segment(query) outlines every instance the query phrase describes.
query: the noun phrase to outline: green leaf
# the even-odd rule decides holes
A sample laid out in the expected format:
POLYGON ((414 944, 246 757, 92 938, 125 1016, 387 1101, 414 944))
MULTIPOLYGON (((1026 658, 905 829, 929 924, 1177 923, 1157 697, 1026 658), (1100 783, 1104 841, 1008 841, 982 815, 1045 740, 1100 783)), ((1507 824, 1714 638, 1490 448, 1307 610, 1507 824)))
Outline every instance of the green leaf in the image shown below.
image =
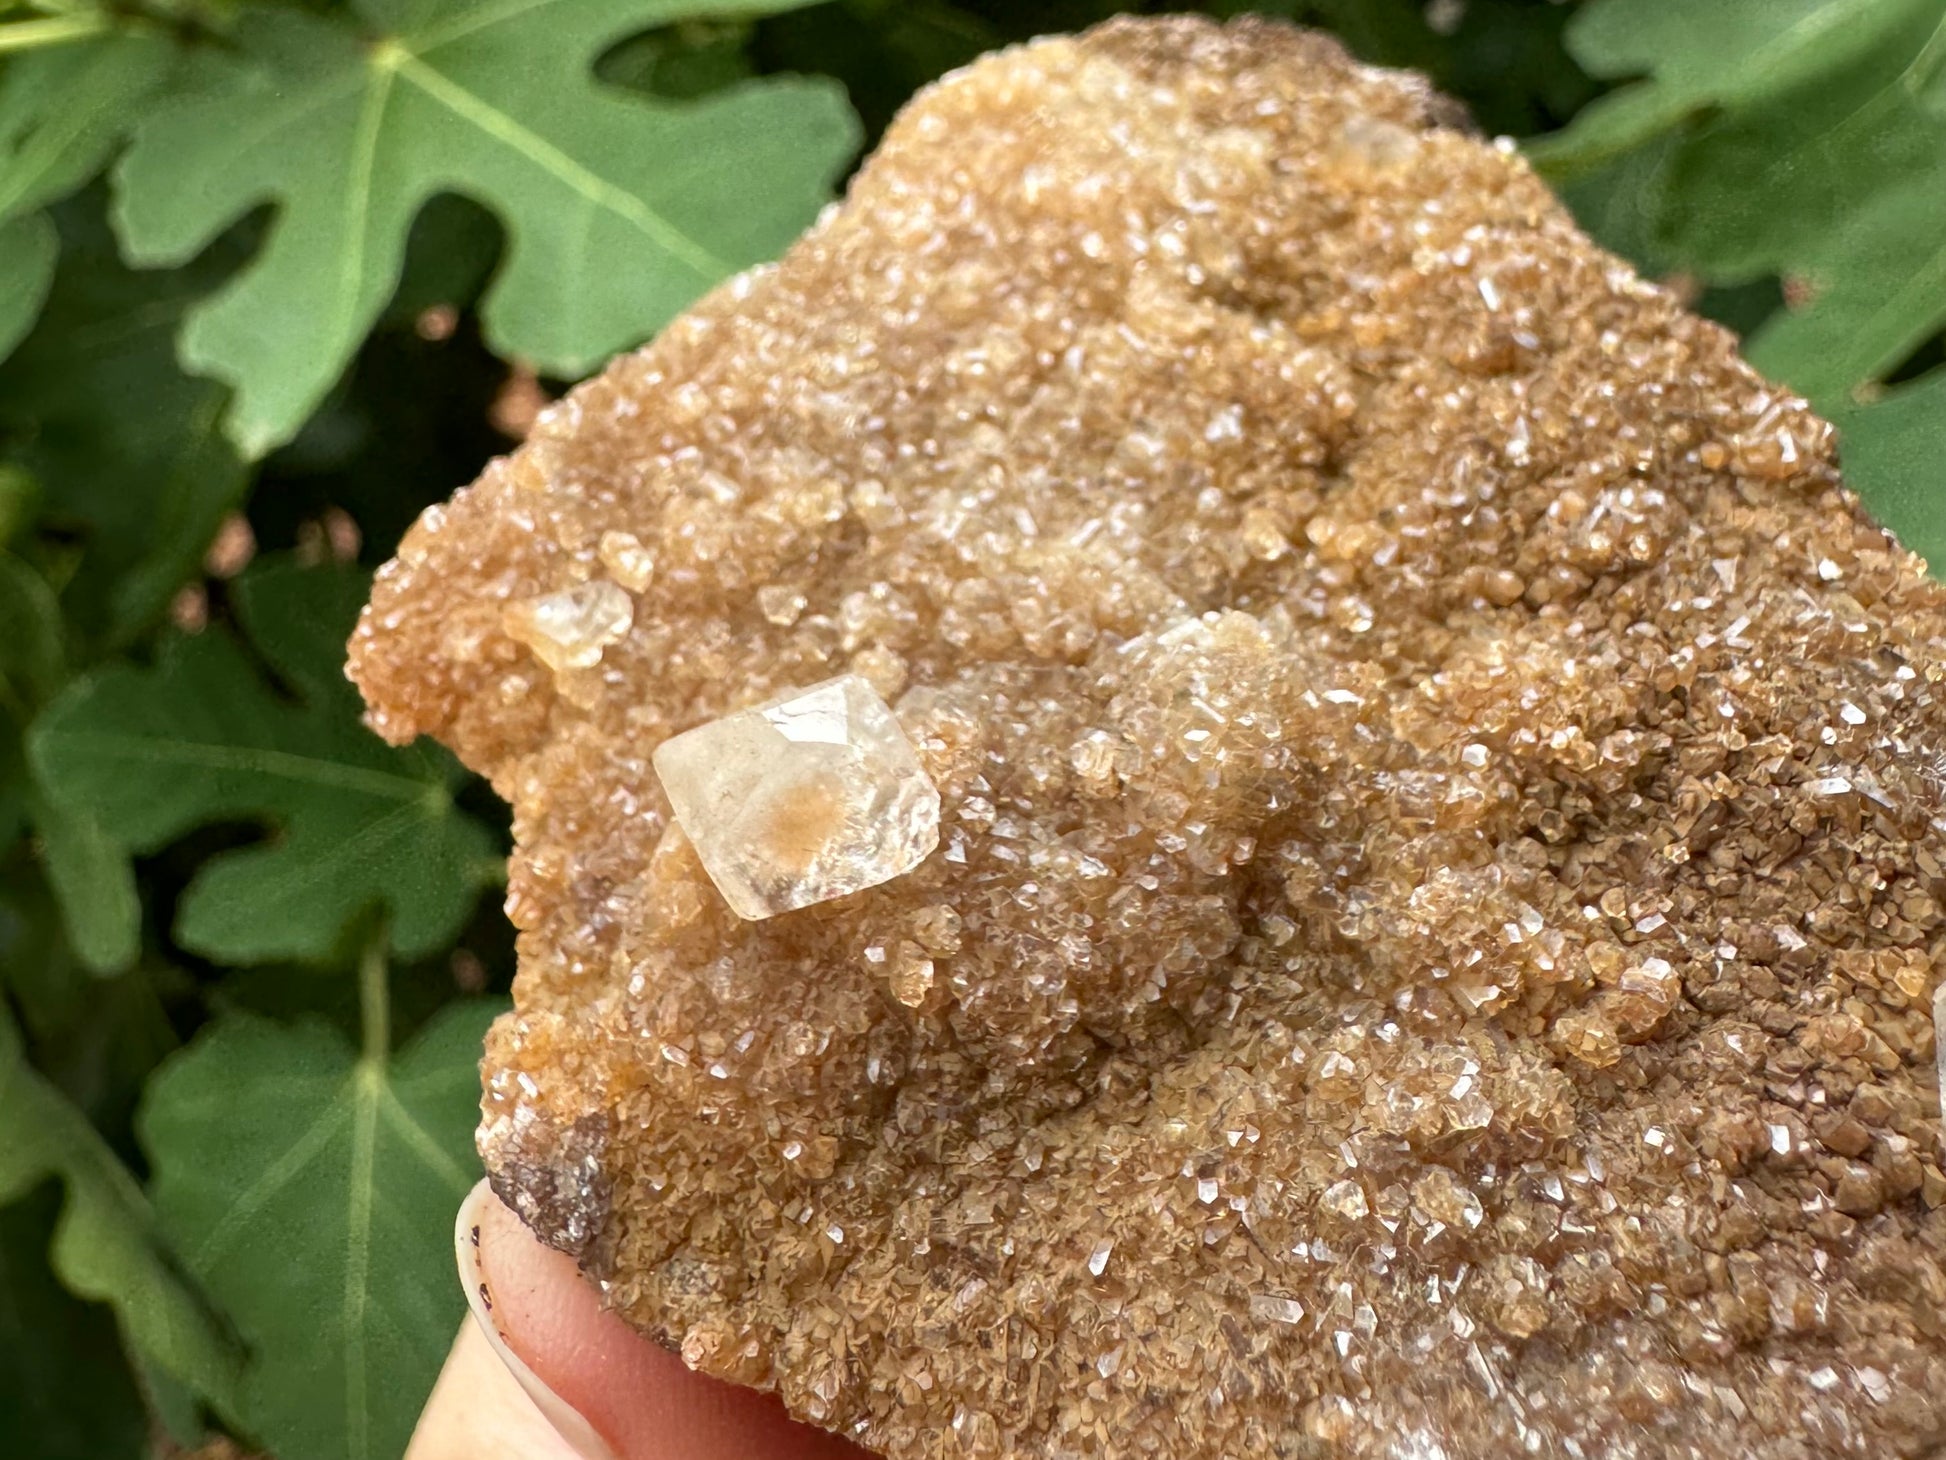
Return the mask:
POLYGON ((1946 567, 1946 371, 1937 371, 1915 383, 1898 388, 1870 405, 1842 410, 1836 417, 1847 479, 1882 525, 1891 529, 1903 544, 1926 558, 1936 574, 1946 567))
POLYGON ((139 950, 140 906, 129 859, 90 816, 41 796, 22 772, 17 735, 43 703, 57 692, 68 676, 59 603, 39 572, 10 554, 0 553, 0 699, 13 725, 0 752, 0 767, 18 779, 25 809, 38 832, 42 862, 60 906, 69 941, 84 966, 96 973, 114 973, 129 967, 139 950))
POLYGON ((49 1189, 0 1209, 0 1434, 7 1435, 10 1460, 139 1460, 147 1453, 148 1427, 140 1395, 127 1369, 113 1317, 107 1310, 80 1303, 59 1286, 47 1269, 46 1254, 59 1196, 49 1189))
POLYGON ((39 839, 42 864, 59 906, 67 939, 82 965, 95 974, 113 974, 128 968, 140 952, 141 906, 133 869, 126 851, 92 815, 43 795, 29 795, 29 812, 39 839))
POLYGON ((1760 370, 1785 380, 1830 414, 1839 411, 1852 392, 1891 373, 1946 323, 1946 127, 1935 144, 1942 150, 1930 172, 1859 207, 1850 223, 1782 261, 1782 268, 1809 286, 1811 297, 1807 305, 1782 313, 1752 339, 1748 354, 1760 370))
MULTIPOLYGON (((695 99, 755 77, 756 72, 748 49, 755 23, 741 18, 724 21, 698 19, 644 33, 602 56, 595 72, 602 81, 666 99, 681 100, 695 99)), ((820 67, 793 67, 800 70, 824 70, 820 67)))
POLYGON ((138 33, 103 32, 97 19, 83 16, 78 30, 67 18, 25 25, 68 25, 61 42, 11 57, 0 71, 0 357, 4 357, 30 327, 47 292, 59 246, 54 230, 38 210, 79 186, 98 171, 120 139, 137 106, 169 70, 174 52, 163 40, 138 33))
POLYGON ((50 1248, 52 1270, 76 1296, 112 1305, 133 1344, 213 1402, 228 1403, 237 1372, 235 1346, 194 1287, 181 1274, 156 1235, 147 1202, 129 1174, 82 1115, 27 1064, 11 1015, 0 1005, 0 1204, 11 1202, 54 1176, 66 1184, 67 1200, 50 1248))
POLYGON ((146 1400, 153 1438, 147 1454, 151 1460, 172 1455, 169 1444, 183 1451, 199 1451, 211 1442, 211 1432, 206 1410, 195 1393, 137 1353, 128 1355, 135 1369, 143 1396, 146 1400))
POLYGON ((1631 260, 1642 273, 1651 277, 1667 272, 1670 265, 1657 232, 1670 157, 1674 150, 1673 138, 1653 140, 1596 169, 1578 174, 1556 186, 1562 200, 1569 206, 1582 228, 1599 244, 1631 260))
POLYGON ((382 964, 367 960, 363 1054, 323 1024, 283 1026, 246 1014, 218 1021, 154 1080, 139 1125, 153 1161, 156 1206, 196 1272, 231 1312, 252 1352, 237 1416, 284 1460, 387 1460, 401 1453, 465 1306, 454 1277, 450 1234, 455 1208, 478 1174, 470 1140, 478 1113, 477 1056, 491 1009, 479 1004, 452 1005, 394 1059, 387 1054, 382 964))
POLYGON ((176 273, 133 273, 118 262, 105 223, 79 199, 60 211, 66 248, 41 325, 0 368, 0 447, 41 486, 41 524, 80 546, 80 560, 61 595, 67 613, 92 649, 112 650, 130 643, 153 626, 183 583, 194 574, 222 518, 237 505, 246 484, 245 470, 218 428, 226 391, 180 371, 172 339, 183 311, 206 291, 227 261, 225 250, 176 273))
POLYGON ((133 30, 101 32, 65 45, 47 47, 10 58, 0 73, 0 219, 32 212, 74 190, 95 174, 118 144, 142 101, 164 79, 175 60, 174 48, 160 37, 133 30))
MULTIPOLYGON (((0 848, 10 848, 26 822, 30 789, 20 737, 43 702, 60 687, 66 673, 62 623, 58 604, 44 579, 31 566, 9 553, 0 551, 0 848)), ((0 486, 7 485, 7 473, 0 468, 0 486)))
POLYGON ((1773 271, 1793 280, 1806 300, 1752 340, 1752 362, 1787 381, 1829 412, 1838 409, 1854 389, 1893 370, 1946 320, 1946 120, 1921 104, 1920 82, 1945 54, 1946 0, 1929 0, 1919 10, 1900 0, 1881 8, 1905 11, 1902 25, 1877 30, 1877 45, 1853 51, 1813 79, 1726 117, 1688 140, 1672 164, 1661 229, 1681 263, 1700 274, 1725 281, 1773 271))
MULTIPOLYGON (((1558 178, 1587 174, 1586 216, 1639 259, 1719 286, 1714 297, 1729 303, 1728 287, 1781 278, 1787 307, 1771 311, 1747 342, 1752 364, 1803 394, 1844 428, 1847 472, 1868 508, 1935 562, 1946 548, 1929 450, 1941 441, 1928 412, 1942 399, 1931 382, 1871 405, 1891 377, 1946 325, 1946 0, 1727 0, 1701 7, 1679 0, 1594 0, 1569 28, 1576 57, 1605 76, 1651 75, 1594 106, 1533 153, 1558 178)), ((1737 303, 1763 308, 1768 292, 1761 288, 1737 303)))
POLYGON ((0 222, 0 358, 4 358, 25 335, 42 306, 53 276, 59 241, 51 222, 37 214, 0 222))
POLYGON ((58 690, 66 675, 63 627, 58 601, 42 576, 26 563, 11 554, 0 552, 0 691, 10 712, 25 720, 40 703, 58 690))
POLYGON ((279 213, 259 257, 229 286, 191 313, 180 342, 184 361, 237 387, 230 434, 252 456, 289 439, 335 382, 398 282, 405 239, 414 215, 435 193, 458 192, 498 212, 510 235, 506 259, 482 309, 493 348, 569 376, 649 334, 720 278, 775 252, 810 219, 856 144, 856 125, 836 86, 808 80, 757 81, 690 103, 652 100, 595 83, 593 61, 626 36, 700 12, 758 13, 783 8, 790 0, 501 0, 437 0, 405 7, 366 0, 360 9, 377 34, 292 10, 246 9, 232 33, 244 56, 216 81, 146 119, 119 168, 118 228, 129 256, 139 263, 182 263, 253 206, 274 201, 279 213))
POLYGON ((141 912, 132 869, 126 855, 89 816, 37 793, 21 763, 18 736, 42 704, 57 692, 68 676, 59 603, 41 575, 19 558, 0 552, 0 706, 13 723, 0 736, 0 768, 38 832, 43 866, 56 893, 70 943, 85 967, 98 974, 118 972, 130 966, 139 950, 141 912))
POLYGON ((1576 13, 1566 32, 1569 52, 1590 74, 1617 81, 1645 75, 1652 78, 1617 90, 1587 106, 1564 131, 1530 145, 1530 154, 1549 175, 1560 179, 1589 171, 1709 110, 1730 109, 1774 95, 1827 72, 1876 47, 1888 33, 1930 10, 1937 19, 1937 0, 1681 0, 1595 0, 1576 13))
POLYGON ((233 963, 329 957, 351 922, 377 906, 388 910, 394 945, 408 956, 430 951, 450 940, 497 869, 491 839, 452 802, 461 773, 449 756, 429 746, 389 749, 359 724, 355 695, 342 679, 343 644, 368 587, 362 574, 270 563, 235 585, 238 608, 252 641, 299 697, 295 703, 279 695, 230 636, 219 628, 166 644, 152 669, 119 664, 79 681, 43 714, 30 739, 30 757, 50 795, 98 818, 138 854, 157 850, 195 827, 225 820, 263 820, 278 829, 272 840, 211 858, 196 874, 180 903, 175 936, 187 948, 233 963))

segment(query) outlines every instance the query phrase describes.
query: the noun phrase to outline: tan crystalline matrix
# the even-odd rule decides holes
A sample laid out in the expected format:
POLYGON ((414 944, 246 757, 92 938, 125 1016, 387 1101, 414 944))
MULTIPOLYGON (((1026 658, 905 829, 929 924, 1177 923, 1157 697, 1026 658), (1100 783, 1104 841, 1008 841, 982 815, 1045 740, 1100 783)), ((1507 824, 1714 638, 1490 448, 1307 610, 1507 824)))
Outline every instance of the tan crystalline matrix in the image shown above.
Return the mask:
POLYGON ((408 535, 353 643, 353 669, 386 736, 440 736, 515 804, 516 1007, 488 1040, 482 1149, 498 1190, 601 1283, 620 1313, 706 1371, 780 1390, 792 1411, 893 1456, 1911 1457, 1935 1453, 1946 1418, 1946 1241, 1930 1008, 1942 936, 1946 597, 1840 488, 1829 429, 1738 361, 1731 339, 1591 245, 1516 155, 1472 137, 1418 79, 1357 67, 1329 40, 1269 25, 1131 21, 988 58, 915 101, 835 209, 778 265, 739 279, 554 409, 532 441, 408 535), (902 878, 757 923, 735 918, 670 825, 650 754, 677 731, 851 671, 891 703, 943 798, 939 849, 902 878), (530 603, 625 574, 634 609, 592 664, 583 645, 536 657, 530 603))

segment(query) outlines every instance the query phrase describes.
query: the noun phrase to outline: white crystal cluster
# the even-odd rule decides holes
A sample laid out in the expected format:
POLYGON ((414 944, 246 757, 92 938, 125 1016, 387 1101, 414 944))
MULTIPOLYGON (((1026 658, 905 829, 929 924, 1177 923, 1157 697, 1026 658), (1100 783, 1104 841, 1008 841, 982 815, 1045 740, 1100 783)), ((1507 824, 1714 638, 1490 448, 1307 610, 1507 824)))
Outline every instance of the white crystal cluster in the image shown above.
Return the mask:
POLYGON ((652 757, 674 815, 715 885, 738 916, 753 921, 873 887, 908 872, 934 850, 939 840, 940 796, 890 708, 864 678, 847 674, 673 736, 652 757))

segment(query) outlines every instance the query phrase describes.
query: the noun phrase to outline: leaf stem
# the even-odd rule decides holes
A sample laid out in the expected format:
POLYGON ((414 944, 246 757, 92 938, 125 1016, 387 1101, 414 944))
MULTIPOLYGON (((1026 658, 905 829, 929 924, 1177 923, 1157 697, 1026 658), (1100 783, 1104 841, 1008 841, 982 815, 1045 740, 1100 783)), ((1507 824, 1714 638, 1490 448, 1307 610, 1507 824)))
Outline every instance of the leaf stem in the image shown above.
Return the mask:
POLYGON ((389 976, 386 934, 382 925, 369 940, 361 957, 358 970, 363 1061, 373 1069, 383 1068, 389 1056, 390 1042, 389 976))
POLYGON ((106 15, 97 12, 55 16, 45 19, 14 22, 0 25, 0 53, 20 51, 61 44, 102 33, 110 29, 106 15))

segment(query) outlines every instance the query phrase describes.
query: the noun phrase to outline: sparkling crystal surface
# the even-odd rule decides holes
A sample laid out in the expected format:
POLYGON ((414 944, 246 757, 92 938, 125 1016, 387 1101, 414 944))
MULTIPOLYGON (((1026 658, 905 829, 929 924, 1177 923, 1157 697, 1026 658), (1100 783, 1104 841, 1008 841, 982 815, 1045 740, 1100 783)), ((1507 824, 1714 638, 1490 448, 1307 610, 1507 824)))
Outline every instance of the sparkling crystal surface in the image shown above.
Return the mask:
POLYGON ((705 871, 739 917, 755 920, 867 889, 909 871, 935 849, 939 839, 939 796, 889 707, 866 680, 851 673, 676 735, 659 746, 652 759, 675 820, 688 836, 705 871))
POLYGON ((1946 1232, 1932 1005, 1946 948, 1946 595, 1843 489, 1830 428, 1739 360, 1733 338, 1589 243, 1514 151, 1482 140, 1418 78, 1356 65, 1332 42, 1263 22, 1131 21, 987 58, 917 99, 827 216, 777 264, 736 280, 552 409, 525 446, 407 534, 352 645, 352 669, 384 734, 437 734, 514 803, 507 907, 520 932, 514 1008, 488 1037, 481 1148, 498 1191, 597 1279, 622 1315, 713 1375, 776 1389, 794 1412, 896 1458, 1918 1460, 1946 1433, 1946 1232), (941 798, 940 847, 909 873, 845 898, 753 923, 723 905, 649 764, 654 749, 693 727, 846 672, 887 699, 941 798), (502 611, 639 564, 633 620, 591 666, 552 668, 502 611))

